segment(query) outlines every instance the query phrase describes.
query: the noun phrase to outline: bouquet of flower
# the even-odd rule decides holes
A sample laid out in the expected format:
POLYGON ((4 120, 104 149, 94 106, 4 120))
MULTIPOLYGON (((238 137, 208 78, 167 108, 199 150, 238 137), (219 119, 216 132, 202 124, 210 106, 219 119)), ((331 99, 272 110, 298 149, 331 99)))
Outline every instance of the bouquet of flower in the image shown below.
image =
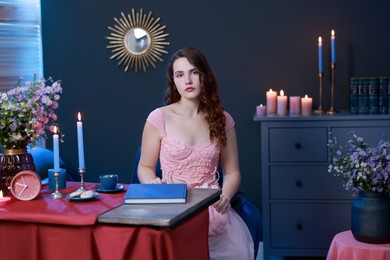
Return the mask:
POLYGON ((36 141, 40 138, 46 138, 46 130, 53 131, 54 126, 49 124, 57 120, 57 116, 54 110, 58 108, 58 101, 62 92, 62 88, 59 81, 53 83, 52 77, 47 79, 41 77, 37 77, 34 73, 32 81, 25 81, 22 76, 16 83, 16 87, 10 90, 6 93, 0 93, 0 143, 4 149, 12 149, 25 148, 29 144, 34 147, 36 141))
POLYGON ((343 146, 338 145, 336 137, 333 137, 331 133, 328 145, 330 149, 331 164, 329 166, 329 172, 333 172, 343 180, 343 186, 348 190, 353 190, 354 192, 358 192, 362 191, 372 193, 389 193, 390 189, 390 142, 386 140, 380 140, 378 145, 375 147, 370 147, 364 142, 363 138, 358 136, 353 132, 351 132, 352 138, 343 146))

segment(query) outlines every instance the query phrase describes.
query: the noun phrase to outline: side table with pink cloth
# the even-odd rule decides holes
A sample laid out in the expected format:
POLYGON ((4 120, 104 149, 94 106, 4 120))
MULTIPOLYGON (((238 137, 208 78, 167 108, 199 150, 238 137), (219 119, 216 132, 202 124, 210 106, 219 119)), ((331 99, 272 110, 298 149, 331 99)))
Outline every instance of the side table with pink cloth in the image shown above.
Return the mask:
POLYGON ((390 260, 390 244, 373 244, 363 243, 356 240, 350 230, 336 234, 334 237, 327 255, 327 260, 390 260))
MULTIPOLYGON (((31 201, 19 201, 13 198, 10 204, 0 208, 0 259, 15 260, 24 259, 35 260, 58 259, 81 259, 85 260, 94 259, 108 260, 125 259, 209 259, 208 244, 208 212, 207 208, 190 218, 171 230, 161 230, 144 226, 102 224, 97 221, 99 216, 123 204, 124 192, 110 194, 100 193, 98 198, 92 201, 84 202, 69 201, 67 198, 56 200, 48 198, 53 191, 48 191, 47 186, 42 188, 41 194, 35 199, 31 201)), ((67 182, 67 188, 61 191, 68 194, 77 189, 81 183, 67 182)), ((92 189, 99 184, 93 183, 85 183, 86 189, 92 189)))

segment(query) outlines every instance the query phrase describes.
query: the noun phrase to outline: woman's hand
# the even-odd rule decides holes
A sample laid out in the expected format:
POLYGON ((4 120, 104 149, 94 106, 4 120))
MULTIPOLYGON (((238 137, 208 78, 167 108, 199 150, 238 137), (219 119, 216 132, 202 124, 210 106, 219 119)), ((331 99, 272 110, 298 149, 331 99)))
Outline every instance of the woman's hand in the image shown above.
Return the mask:
POLYGON ((161 184, 165 183, 163 180, 158 177, 156 177, 156 178, 149 181, 147 182, 150 184, 161 184))
POLYGON ((218 212, 222 214, 226 214, 229 210, 231 207, 230 202, 230 198, 227 196, 221 193, 219 201, 213 204, 214 207, 217 211, 218 212))

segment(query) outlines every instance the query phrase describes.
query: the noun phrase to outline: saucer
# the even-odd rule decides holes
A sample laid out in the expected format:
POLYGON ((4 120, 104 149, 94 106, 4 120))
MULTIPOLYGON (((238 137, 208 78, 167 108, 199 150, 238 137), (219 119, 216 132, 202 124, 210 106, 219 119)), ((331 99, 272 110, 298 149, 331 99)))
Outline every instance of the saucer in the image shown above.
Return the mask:
POLYGON ((88 198, 82 198, 79 196, 72 197, 68 196, 71 194, 67 194, 66 197, 67 198, 70 200, 75 201, 88 201, 96 199, 99 195, 97 192, 94 192, 92 197, 88 198))
POLYGON ((115 189, 109 190, 104 189, 102 186, 97 186, 93 189, 96 191, 104 193, 114 193, 122 191, 125 189, 125 186, 121 185, 118 185, 115 189))

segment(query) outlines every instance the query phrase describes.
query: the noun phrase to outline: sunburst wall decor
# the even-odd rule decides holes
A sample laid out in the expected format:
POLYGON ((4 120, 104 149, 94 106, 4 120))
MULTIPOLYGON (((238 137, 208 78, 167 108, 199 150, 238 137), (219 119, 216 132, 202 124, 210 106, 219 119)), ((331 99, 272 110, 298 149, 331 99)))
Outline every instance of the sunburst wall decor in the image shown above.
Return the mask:
POLYGON ((168 53, 164 47, 170 44, 165 40, 169 35, 168 33, 164 33, 165 25, 163 26, 159 24, 160 18, 154 19, 152 16, 152 12, 145 14, 141 8, 139 12, 135 12, 132 8, 131 15, 127 13, 127 17, 122 11, 120 19, 114 18, 116 24, 112 27, 108 26, 108 28, 111 32, 109 36, 106 37, 109 41, 107 48, 111 49, 113 54, 109 59, 118 59, 118 66, 123 64, 125 73, 130 69, 134 69, 135 73, 142 69, 145 73, 150 65, 156 69, 156 61, 163 62, 162 55, 168 53))

